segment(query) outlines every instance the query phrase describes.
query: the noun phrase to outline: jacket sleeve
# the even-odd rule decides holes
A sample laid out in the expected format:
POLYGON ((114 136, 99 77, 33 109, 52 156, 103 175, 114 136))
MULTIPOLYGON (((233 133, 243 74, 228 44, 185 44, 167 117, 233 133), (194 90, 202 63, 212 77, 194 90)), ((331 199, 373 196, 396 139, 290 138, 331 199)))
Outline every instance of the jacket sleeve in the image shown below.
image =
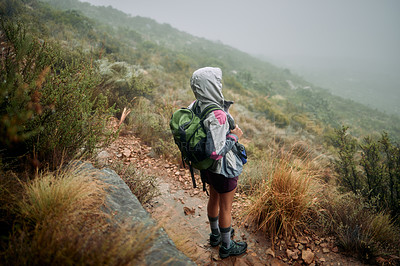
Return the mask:
POLYGON ((221 110, 217 110, 209 114, 209 115, 204 121, 204 125, 207 131, 206 152, 209 157, 215 160, 218 160, 225 156, 227 152, 228 152, 233 148, 234 144, 238 141, 238 137, 234 134, 229 133, 230 131, 226 113, 221 110))

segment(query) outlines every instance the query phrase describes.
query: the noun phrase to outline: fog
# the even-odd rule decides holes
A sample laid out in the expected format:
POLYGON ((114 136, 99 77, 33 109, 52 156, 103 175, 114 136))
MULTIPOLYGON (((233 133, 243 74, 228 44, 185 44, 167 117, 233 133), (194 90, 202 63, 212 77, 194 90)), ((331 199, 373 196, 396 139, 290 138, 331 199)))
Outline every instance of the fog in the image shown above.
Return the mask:
MULTIPOLYGON (((152 18, 161 23, 167 23, 176 28, 196 36, 218 41, 254 55, 263 57, 280 66, 287 67, 312 82, 328 87, 338 94, 350 89, 351 85, 338 88, 336 82, 328 79, 359 80, 368 88, 371 78, 380 85, 374 87, 384 99, 400 101, 400 83, 398 77, 400 73, 400 1, 396 0, 304 0, 300 1, 290 0, 251 0, 247 1, 209 0, 198 1, 182 0, 87 0, 90 4, 97 5, 112 6, 128 14, 152 18), (347 76, 329 77, 329 71, 340 70, 347 76)), ((374 106, 374 100, 365 103, 374 106)))

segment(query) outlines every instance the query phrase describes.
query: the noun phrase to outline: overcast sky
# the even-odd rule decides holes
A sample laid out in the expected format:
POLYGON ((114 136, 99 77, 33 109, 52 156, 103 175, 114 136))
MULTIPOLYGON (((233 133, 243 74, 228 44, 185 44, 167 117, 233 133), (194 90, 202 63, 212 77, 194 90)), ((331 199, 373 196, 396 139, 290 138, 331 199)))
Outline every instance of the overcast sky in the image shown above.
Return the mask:
POLYGON ((194 35, 212 40, 217 40, 251 54, 262 54, 275 57, 286 56, 336 56, 385 61, 390 60, 400 61, 400 0, 246 0, 204 0, 200 1, 184 0, 85 0, 94 5, 110 5, 134 16, 138 15, 152 18, 161 23, 167 23, 176 28, 194 35))

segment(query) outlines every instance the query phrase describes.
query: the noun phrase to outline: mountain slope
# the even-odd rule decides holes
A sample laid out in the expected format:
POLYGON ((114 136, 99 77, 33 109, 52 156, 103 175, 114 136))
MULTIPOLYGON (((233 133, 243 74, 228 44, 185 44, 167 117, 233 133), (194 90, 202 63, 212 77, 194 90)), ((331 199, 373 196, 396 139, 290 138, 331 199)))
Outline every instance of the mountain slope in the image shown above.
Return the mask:
MULTIPOLYGON (((132 64, 140 64, 145 68, 162 66, 164 72, 173 74, 180 73, 188 78, 193 70, 199 67, 209 65, 221 67, 223 71, 225 79, 229 81, 228 87, 233 84, 240 88, 254 93, 254 98, 260 98, 259 93, 270 98, 261 105, 271 105, 280 112, 286 115, 289 121, 287 125, 296 123, 292 118, 300 112, 304 112, 308 119, 322 123, 322 127, 336 127, 342 124, 351 125, 352 132, 359 136, 376 132, 388 131, 394 139, 400 139, 400 120, 398 116, 386 114, 352 101, 331 94, 325 89, 319 88, 292 73, 287 69, 281 69, 238 50, 218 42, 214 42, 201 38, 195 37, 189 34, 175 29, 167 24, 160 24, 151 19, 137 16, 133 17, 111 7, 98 7, 75 0, 62 1, 58 0, 45 0, 53 6, 65 10, 77 10, 97 23, 113 36, 118 35, 117 39, 120 43, 113 45, 117 60, 126 61, 132 64), (149 60, 140 61, 145 50, 153 54, 149 60), (136 56, 121 50, 129 51, 129 47, 137 50, 136 56), (277 98, 285 100, 276 101, 271 97, 275 95, 281 95, 277 98)), ((250 107, 255 104, 253 100, 244 104, 250 107)), ((268 112, 263 108, 255 108, 255 111, 268 112)), ((266 116, 270 119, 277 116, 273 113, 266 116)))

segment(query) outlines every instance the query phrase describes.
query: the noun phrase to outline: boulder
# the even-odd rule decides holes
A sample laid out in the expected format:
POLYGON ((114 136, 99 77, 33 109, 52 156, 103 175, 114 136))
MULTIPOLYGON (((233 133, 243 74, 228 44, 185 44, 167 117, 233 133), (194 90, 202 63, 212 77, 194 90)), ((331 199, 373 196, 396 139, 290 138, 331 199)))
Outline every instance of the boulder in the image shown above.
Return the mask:
MULTIPOLYGON (((106 207, 104 211, 112 213, 117 220, 131 223, 133 227, 138 224, 152 225, 156 226, 156 223, 142 206, 138 199, 134 196, 129 188, 123 180, 113 170, 105 168, 100 170, 93 167, 93 164, 78 162, 79 167, 79 171, 90 171, 94 177, 106 183, 111 185, 108 189, 108 195, 106 201, 106 207)), ((197 265, 180 251, 176 247, 172 240, 168 236, 163 229, 159 229, 158 236, 150 248, 145 254, 145 260, 142 264, 149 265, 160 265, 160 261, 165 265, 197 265)))

